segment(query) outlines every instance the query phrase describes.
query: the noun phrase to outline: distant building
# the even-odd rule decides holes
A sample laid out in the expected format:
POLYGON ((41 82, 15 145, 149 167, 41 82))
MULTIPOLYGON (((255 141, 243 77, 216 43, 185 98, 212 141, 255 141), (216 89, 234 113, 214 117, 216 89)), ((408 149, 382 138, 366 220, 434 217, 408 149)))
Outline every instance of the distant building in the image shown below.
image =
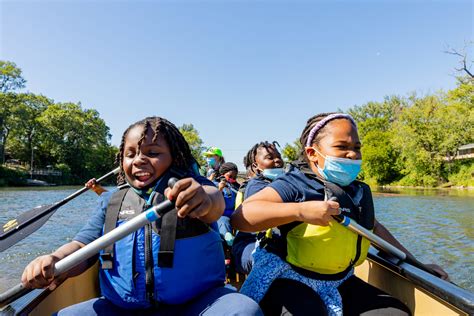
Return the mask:
POLYGON ((470 143, 459 147, 455 159, 465 159, 474 158, 474 143, 470 143))

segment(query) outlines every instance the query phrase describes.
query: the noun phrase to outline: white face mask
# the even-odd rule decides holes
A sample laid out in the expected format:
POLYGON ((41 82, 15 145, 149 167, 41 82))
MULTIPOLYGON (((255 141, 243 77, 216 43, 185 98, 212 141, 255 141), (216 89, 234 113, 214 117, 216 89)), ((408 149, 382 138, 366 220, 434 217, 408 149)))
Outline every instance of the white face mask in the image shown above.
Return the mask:
POLYGON ((285 174, 285 170, 282 168, 273 168, 271 169, 265 169, 262 171, 262 175, 266 178, 273 181, 280 176, 284 174, 285 174))

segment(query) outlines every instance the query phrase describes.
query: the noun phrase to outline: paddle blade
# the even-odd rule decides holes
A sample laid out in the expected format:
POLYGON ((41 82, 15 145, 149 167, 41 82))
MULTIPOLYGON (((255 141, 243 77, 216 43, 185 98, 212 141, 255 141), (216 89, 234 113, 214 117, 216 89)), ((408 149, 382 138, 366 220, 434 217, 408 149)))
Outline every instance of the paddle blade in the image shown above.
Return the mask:
POLYGON ((1 252, 7 249, 34 232, 44 225, 45 223, 59 207, 61 205, 56 204, 52 205, 47 205, 34 208, 19 215, 17 218, 10 220, 1 227, 0 240, 0 252, 1 252))

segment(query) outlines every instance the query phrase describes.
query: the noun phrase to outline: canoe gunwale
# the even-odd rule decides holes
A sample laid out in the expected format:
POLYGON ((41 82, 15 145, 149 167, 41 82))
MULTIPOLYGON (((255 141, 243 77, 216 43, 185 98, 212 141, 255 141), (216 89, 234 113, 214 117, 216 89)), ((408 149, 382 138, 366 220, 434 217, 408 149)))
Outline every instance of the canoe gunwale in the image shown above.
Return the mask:
POLYGON ((470 315, 474 315, 474 294, 450 282, 441 279, 414 266, 389 255, 388 255, 371 247, 367 258, 394 272, 402 276, 407 279, 426 293, 443 301, 470 315))
MULTIPOLYGON (((417 288, 436 300, 442 301, 445 306, 449 305, 463 313, 470 315, 474 315, 474 294, 451 283, 443 280, 411 265, 389 256, 371 247, 369 251, 368 258, 369 262, 380 266, 386 269, 388 273, 391 273, 407 280, 417 288)), ((43 290, 36 290, 20 298, 3 309, 0 309, 0 315, 27 315, 43 302, 52 291, 45 289, 43 290)))

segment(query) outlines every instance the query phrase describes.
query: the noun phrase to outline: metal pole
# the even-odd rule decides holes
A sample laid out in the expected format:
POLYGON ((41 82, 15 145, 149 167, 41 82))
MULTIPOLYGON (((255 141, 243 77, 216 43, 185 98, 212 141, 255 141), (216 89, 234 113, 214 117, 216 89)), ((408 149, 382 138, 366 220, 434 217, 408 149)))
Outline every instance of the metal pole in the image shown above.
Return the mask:
MULTIPOLYGON (((57 276, 71 269, 80 263, 90 258, 96 254, 102 249, 131 233, 144 226, 149 222, 156 221, 164 214, 174 208, 174 202, 167 200, 149 209, 122 225, 113 230, 107 234, 102 236, 56 263, 54 275, 57 276)), ((1 294, 0 295, 0 307, 2 307, 33 290, 24 287, 22 283, 21 283, 1 294)))

